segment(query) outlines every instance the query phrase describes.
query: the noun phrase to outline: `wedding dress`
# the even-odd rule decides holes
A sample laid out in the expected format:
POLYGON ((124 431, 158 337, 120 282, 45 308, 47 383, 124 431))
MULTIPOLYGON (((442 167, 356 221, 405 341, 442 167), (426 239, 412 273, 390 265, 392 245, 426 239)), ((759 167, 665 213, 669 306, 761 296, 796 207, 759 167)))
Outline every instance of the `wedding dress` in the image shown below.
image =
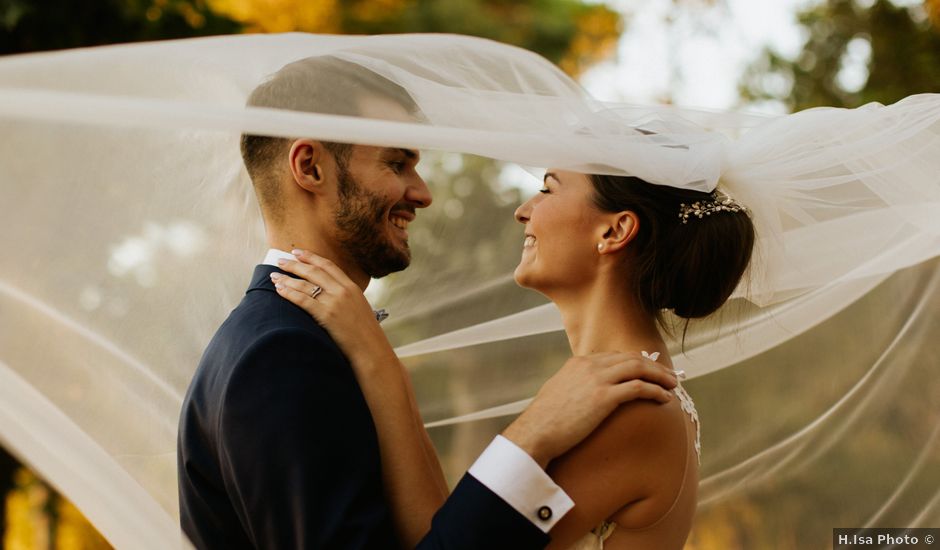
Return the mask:
POLYGON ((938 470, 940 412, 930 406, 939 390, 940 276, 933 258, 940 254, 940 95, 922 93, 888 106, 873 103, 857 109, 819 108, 781 117, 599 102, 547 61, 531 52, 481 39, 448 35, 328 36, 292 34, 217 37, 0 57, 0 243, 0 442, 66 494, 116 547, 163 549, 178 546, 174 437, 181 399, 206 342, 244 291, 250 271, 266 249, 261 221, 238 151, 241 132, 418 148, 436 202, 412 224, 413 266, 372 286, 370 297, 394 316, 383 325, 412 373, 420 406, 451 480, 455 478, 568 355, 558 310, 511 282, 522 233, 511 212, 534 187, 520 166, 638 175, 654 184, 710 190, 719 185, 751 209, 759 237, 752 272, 719 315, 692 324, 684 341, 669 342, 675 365, 689 372, 688 387, 709 427, 700 490, 699 528, 725 534, 722 509, 744 510, 767 526, 789 525, 807 549, 828 544, 832 525, 927 525, 940 523, 940 492, 928 473, 938 470), (413 99, 421 115, 413 122, 243 106, 250 90, 289 62, 326 55, 378 74, 413 99), (774 507, 781 497, 841 504, 800 517, 806 506, 774 507))

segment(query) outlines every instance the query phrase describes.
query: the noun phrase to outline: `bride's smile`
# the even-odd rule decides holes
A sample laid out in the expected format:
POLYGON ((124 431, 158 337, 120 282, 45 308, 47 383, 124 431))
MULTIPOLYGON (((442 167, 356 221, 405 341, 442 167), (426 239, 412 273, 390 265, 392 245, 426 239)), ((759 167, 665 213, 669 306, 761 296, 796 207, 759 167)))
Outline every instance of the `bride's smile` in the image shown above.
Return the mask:
POLYGON ((556 170, 545 173, 543 189, 516 210, 515 217, 525 228, 522 257, 514 275, 517 283, 521 286, 545 293, 559 286, 567 287, 585 282, 597 259, 596 240, 603 235, 598 217, 602 214, 592 203, 590 195, 590 186, 584 175, 556 170))

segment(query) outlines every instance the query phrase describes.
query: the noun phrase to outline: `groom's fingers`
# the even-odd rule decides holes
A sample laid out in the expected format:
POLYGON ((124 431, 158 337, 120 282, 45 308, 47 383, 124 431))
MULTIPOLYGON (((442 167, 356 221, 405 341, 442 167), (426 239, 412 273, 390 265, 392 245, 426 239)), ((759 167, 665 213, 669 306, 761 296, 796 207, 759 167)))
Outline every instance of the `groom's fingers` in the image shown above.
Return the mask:
POLYGON ((662 403, 666 403, 672 400, 673 396, 672 392, 668 391, 658 384, 644 381, 639 379, 634 379, 629 381, 620 383, 612 387, 610 394, 615 402, 619 404, 641 399, 654 400, 662 403))
POLYGON ((614 365, 605 369, 605 375, 611 382, 618 383, 633 380, 642 380, 657 384, 667 390, 674 388, 677 384, 677 376, 670 368, 646 358, 632 358, 614 365))

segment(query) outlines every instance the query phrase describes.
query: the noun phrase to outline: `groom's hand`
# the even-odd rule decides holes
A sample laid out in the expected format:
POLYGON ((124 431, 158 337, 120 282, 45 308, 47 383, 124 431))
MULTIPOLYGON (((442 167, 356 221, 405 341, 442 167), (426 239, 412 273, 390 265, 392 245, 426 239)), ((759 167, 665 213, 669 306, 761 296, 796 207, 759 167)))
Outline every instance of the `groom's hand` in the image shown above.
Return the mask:
POLYGON ((621 404, 638 399, 648 399, 666 403, 674 397, 670 390, 677 385, 676 375, 671 369, 637 353, 602 353, 588 356, 573 357, 541 387, 534 400, 516 420, 503 432, 504 436, 525 451, 543 468, 553 459, 566 452, 584 439, 621 404))

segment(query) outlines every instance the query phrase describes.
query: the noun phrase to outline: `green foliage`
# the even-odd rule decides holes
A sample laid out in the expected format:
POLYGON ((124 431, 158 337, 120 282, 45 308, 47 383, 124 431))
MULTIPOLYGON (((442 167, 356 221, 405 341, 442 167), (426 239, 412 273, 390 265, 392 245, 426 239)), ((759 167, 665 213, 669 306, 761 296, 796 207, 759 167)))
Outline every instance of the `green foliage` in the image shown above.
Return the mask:
POLYGON ((157 0, 98 0, 77 2, 73 0, 0 0, 0 54, 7 54, 109 44, 116 43, 234 33, 241 31, 241 25, 212 13, 203 1, 157 0))
POLYGON ((741 94, 744 101, 778 100, 794 111, 817 106, 835 106, 854 107, 873 101, 889 104, 915 93, 940 91, 940 31, 933 25, 922 7, 899 7, 887 0, 878 0, 868 8, 862 7, 852 0, 827 0, 800 13, 799 24, 806 31, 808 38, 800 54, 794 59, 789 59, 769 49, 748 69, 741 83, 741 94), (837 79, 849 44, 854 38, 870 42, 871 48, 867 82, 858 90, 847 90, 837 79))
POLYGON ((351 34, 422 32, 441 32, 465 34, 487 38, 533 50, 553 61, 565 65, 569 60, 575 65, 565 68, 576 73, 610 51, 622 31, 622 22, 619 15, 604 5, 583 3, 579 0, 526 0, 511 2, 492 0, 417 0, 401 3, 400 7, 377 13, 364 8, 370 1, 341 2, 341 25, 344 31, 351 34), (586 63, 577 63, 574 57, 589 54, 586 63), (588 44, 582 45, 580 41, 589 37, 588 44))
POLYGON ((99 0, 88 2, 69 0, 0 0, 0 54, 6 54, 118 43, 234 33, 288 31, 370 34, 423 32, 457 33, 484 37, 530 49, 561 65, 569 74, 577 74, 608 55, 613 49, 623 29, 621 17, 608 7, 579 0, 525 0, 514 2, 491 0, 358 0, 316 3, 258 0, 99 0))

